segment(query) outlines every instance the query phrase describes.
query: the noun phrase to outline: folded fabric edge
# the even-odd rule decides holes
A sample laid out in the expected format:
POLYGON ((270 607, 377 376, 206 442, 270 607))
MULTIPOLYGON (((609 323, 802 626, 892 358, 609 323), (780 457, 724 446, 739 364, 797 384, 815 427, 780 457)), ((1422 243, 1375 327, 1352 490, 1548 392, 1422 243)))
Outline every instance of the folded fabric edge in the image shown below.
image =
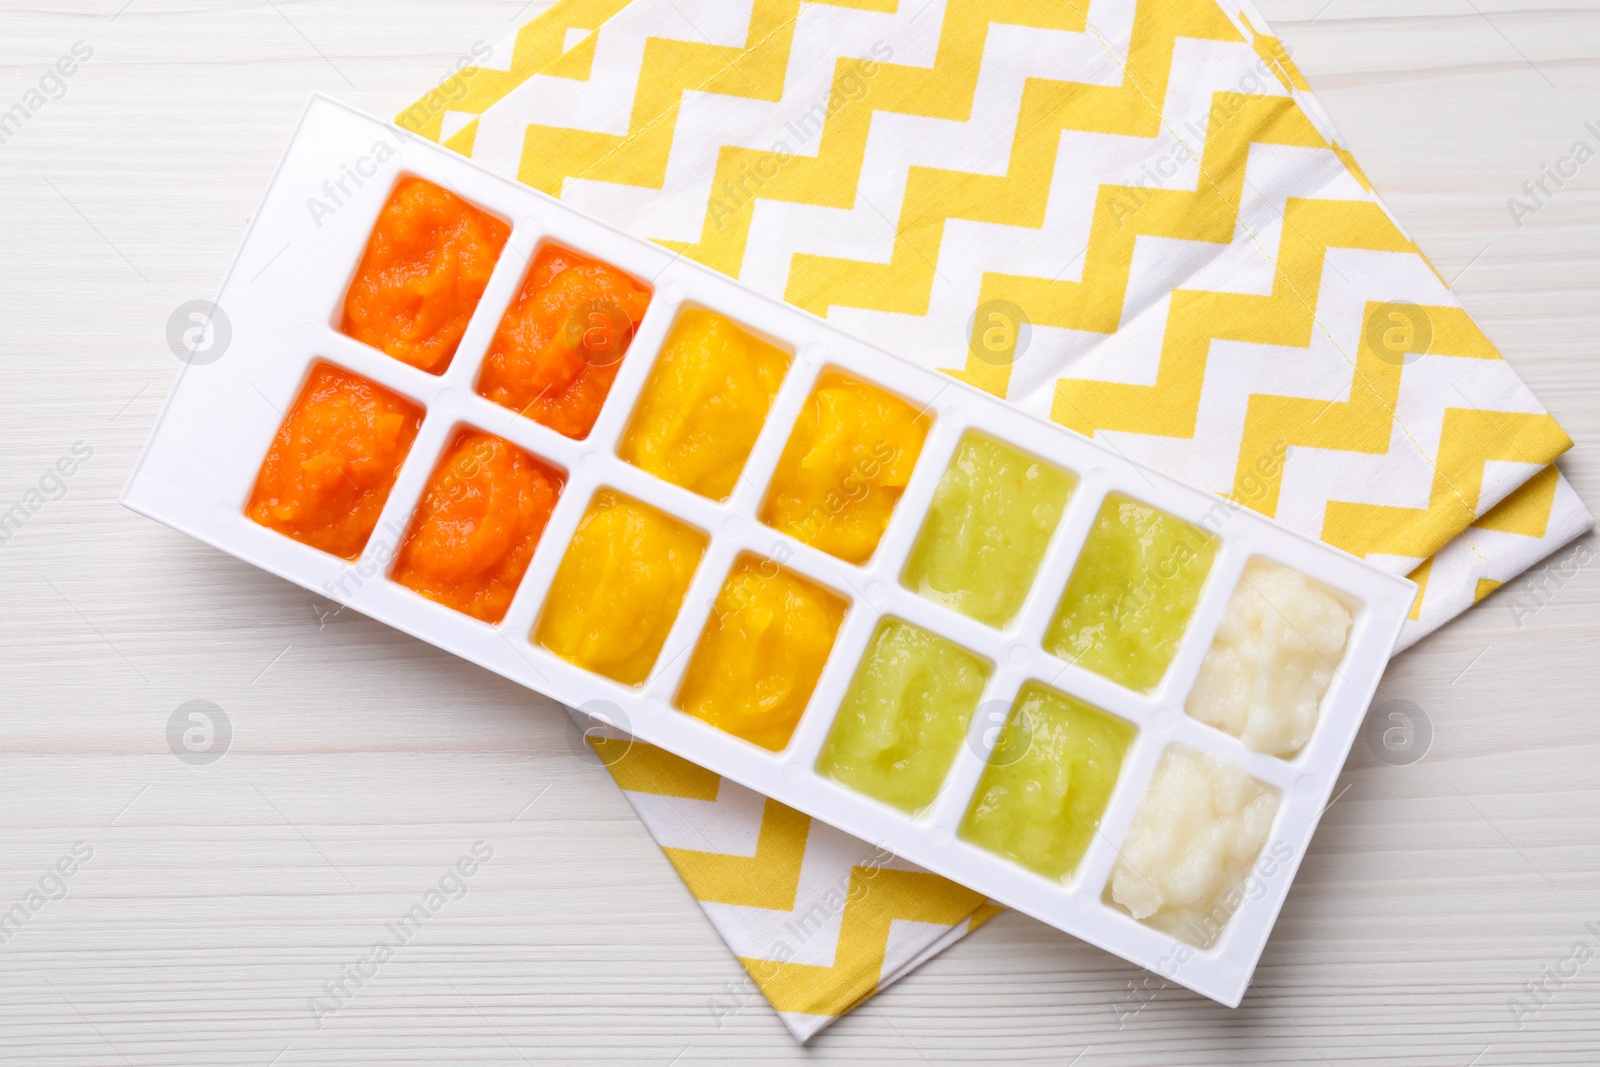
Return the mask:
MULTIPOLYGON (((1420 587, 1409 619, 1403 631, 1397 652, 1410 647, 1568 547, 1595 528, 1595 520, 1556 464, 1552 465, 1490 511, 1409 575, 1420 587), (1553 481, 1547 501, 1543 491, 1545 478, 1553 481)), ((1514 624, 1521 628, 1530 610, 1525 597, 1507 597, 1514 624)))
POLYGON ((707 1000, 708 1013, 719 1026, 759 992, 802 1041, 1004 909, 976 893, 894 856, 583 714, 570 708, 569 746, 578 757, 605 767, 746 974, 707 1000))
POLYGON ((911 959, 892 971, 884 974, 879 983, 848 1008, 836 1015, 816 1015, 781 1011, 775 1012, 802 1045, 835 1021, 842 1018, 891 985, 906 977, 1005 910, 1003 906, 990 901, 980 905, 963 925, 954 926, 930 942, 911 959))

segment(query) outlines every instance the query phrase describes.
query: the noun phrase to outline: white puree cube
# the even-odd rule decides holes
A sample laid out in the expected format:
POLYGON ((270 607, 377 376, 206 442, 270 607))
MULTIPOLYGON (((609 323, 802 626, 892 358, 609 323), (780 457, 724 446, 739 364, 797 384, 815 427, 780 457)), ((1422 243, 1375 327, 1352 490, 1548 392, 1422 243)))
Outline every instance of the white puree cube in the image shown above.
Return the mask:
POLYGON ((1230 602, 1186 704, 1188 715, 1234 736, 1254 751, 1281 757, 1293 757, 1307 744, 1314 730, 1320 706, 1341 660, 1352 623, 1352 614, 1337 597, 1296 570, 1257 560, 1247 569, 1230 602))
MULTIPOLYGON (((1248 894, 1246 881, 1263 850, 1282 797, 1277 790, 1218 758, 1178 744, 1166 750, 1143 796, 1121 849, 1110 883, 1110 898, 1140 921, 1203 949, 1211 946, 1248 894)), ((1279 863, 1288 857, 1266 858, 1279 863)))

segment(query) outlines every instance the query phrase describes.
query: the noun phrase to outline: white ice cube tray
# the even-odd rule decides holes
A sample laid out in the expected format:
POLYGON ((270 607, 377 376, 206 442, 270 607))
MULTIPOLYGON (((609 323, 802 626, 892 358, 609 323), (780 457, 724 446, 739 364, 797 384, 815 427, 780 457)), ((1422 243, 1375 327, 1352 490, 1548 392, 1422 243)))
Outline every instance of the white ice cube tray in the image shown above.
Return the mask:
POLYGON ((1228 1005, 1239 1004, 1415 595, 1411 583, 1237 506, 1123 459, 1115 450, 1020 412, 1002 401, 856 340, 812 315, 772 299, 327 98, 309 104, 216 301, 231 325, 231 344, 219 360, 185 366, 123 495, 127 507, 573 707, 585 707, 646 740, 1228 1005), (1105 903, 1105 887, 1140 798, 1163 751, 1175 742, 1215 755, 1282 791, 1282 800, 1265 853, 1290 858, 1259 876, 1212 949, 1192 949, 1105 903), (1039 645, 1101 503, 1115 491, 1214 532, 1219 550, 1183 644, 1156 692, 1136 693, 1045 653, 1039 645), (1051 880, 962 840, 956 833, 1002 718, 1023 685, 1037 680, 1130 722, 1138 731, 1094 841, 1067 882, 1051 880), (1309 745, 1292 761, 1261 755, 1184 714, 1185 698, 1246 564, 1257 556, 1279 561, 1334 588, 1354 611, 1347 649, 1309 745), (362 559, 350 564, 256 524, 243 513, 265 454, 315 362, 331 362, 425 407, 426 417, 362 559), (530 635, 567 543, 596 491, 609 486, 706 532, 711 540, 650 680, 632 689, 571 665, 534 644, 530 635), (567 483, 504 623, 490 626, 421 597, 386 577, 393 551, 443 450, 463 425, 500 435, 567 472, 567 483), (881 618, 903 618, 978 654, 994 665, 981 704, 937 801, 915 818, 821 777, 813 769, 836 710, 881 618), (553 241, 610 263, 652 286, 654 295, 592 434, 576 442, 475 395, 479 365, 537 247, 553 241), (743 552, 774 558, 846 598, 850 608, 807 710, 786 750, 773 754, 673 708, 677 687, 728 570, 743 552), (979 430, 1073 472, 1079 479, 1021 615, 1002 632, 918 596, 898 580, 939 480, 968 430, 979 430), (343 298, 381 208, 401 177, 430 179, 514 226, 511 237, 456 356, 440 377, 415 369, 338 332, 343 298), (763 525, 756 515, 782 448, 819 374, 835 369, 881 386, 930 413, 933 423, 917 467, 876 554, 865 566, 850 565, 763 525), (679 309, 693 305, 718 311, 793 353, 793 362, 732 498, 719 505, 620 461, 614 448, 679 309))

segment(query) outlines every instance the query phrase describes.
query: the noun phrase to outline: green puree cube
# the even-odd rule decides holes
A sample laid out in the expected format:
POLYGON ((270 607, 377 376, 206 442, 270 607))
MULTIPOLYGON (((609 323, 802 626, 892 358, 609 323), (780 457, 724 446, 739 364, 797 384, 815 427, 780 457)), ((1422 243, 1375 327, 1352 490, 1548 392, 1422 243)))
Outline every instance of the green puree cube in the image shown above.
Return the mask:
POLYGON ((1024 687, 1002 731, 961 826, 961 838, 1042 875, 1063 880, 1076 868, 1094 835, 1115 788, 1123 759, 1137 732, 1134 726, 1053 689, 1034 683, 1024 687))
POLYGON ((972 653, 918 627, 891 618, 880 625, 854 677, 819 757, 817 772, 854 790, 909 813, 920 811, 936 797, 962 743, 988 677, 990 664, 972 653))
POLYGON ((1173 660, 1215 558, 1215 541, 1197 527, 1126 497, 1114 494, 1106 501, 1085 544, 1043 643, 1046 652, 1080 665, 1130 689, 1143 692, 1155 690, 1173 660))
POLYGON ((991 626, 1005 627, 1022 607, 1076 482, 1075 476, 982 434, 969 432, 939 484, 925 522, 901 579, 906 588, 991 626))

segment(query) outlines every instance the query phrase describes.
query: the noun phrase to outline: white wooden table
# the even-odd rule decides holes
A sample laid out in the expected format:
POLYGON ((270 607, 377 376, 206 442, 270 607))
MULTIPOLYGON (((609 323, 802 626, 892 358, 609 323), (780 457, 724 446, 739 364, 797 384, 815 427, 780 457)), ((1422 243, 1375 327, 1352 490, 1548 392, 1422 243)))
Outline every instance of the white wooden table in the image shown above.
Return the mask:
MULTIPOLYGON (((1018 915, 1005 915, 800 1050, 760 1001, 718 1024, 707 1006, 740 971, 602 769, 575 757, 565 719, 546 701, 121 510, 114 499, 177 368, 163 334, 173 307, 211 293, 309 89, 385 114, 452 68, 459 53, 504 33, 523 0, 211 0, 0 2, 0 108, 8 107, 80 40, 94 55, 0 152, 0 512, 12 506, 80 441, 93 455, 0 552, 0 914, 42 886, 49 899, 0 945, 0 1056, 6 1064, 141 1065, 890 1062, 894 1063, 1600 1065, 1600 959, 1586 961, 1519 1020, 1507 1005, 1585 942, 1600 949, 1600 717, 1595 704, 1600 564, 1585 565, 1519 627, 1508 589, 1395 662, 1379 700, 1410 700, 1432 722, 1432 749, 1412 766, 1388 766, 1359 745, 1244 1006, 1232 1013, 1175 988, 1130 994, 1140 973, 1018 915), (306 1007, 479 841, 494 854, 409 944, 318 1029, 306 1007), (199 698, 224 708, 233 732, 227 757, 210 767, 180 763, 166 741, 173 709, 199 698)), ((1579 443, 1565 468, 1587 499, 1599 502, 1600 160, 1519 229, 1505 202, 1600 121, 1600 1, 1581 0, 1273 0, 1264 6, 1381 191, 1499 345, 1579 443)))

